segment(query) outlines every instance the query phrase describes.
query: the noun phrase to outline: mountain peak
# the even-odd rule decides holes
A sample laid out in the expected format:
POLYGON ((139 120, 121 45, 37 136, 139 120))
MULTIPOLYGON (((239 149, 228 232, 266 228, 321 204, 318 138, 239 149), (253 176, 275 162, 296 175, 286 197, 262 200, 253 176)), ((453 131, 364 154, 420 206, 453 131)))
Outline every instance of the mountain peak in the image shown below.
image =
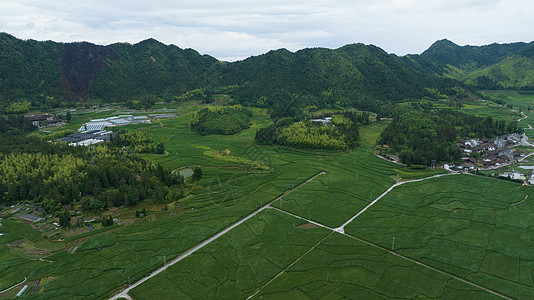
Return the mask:
POLYGON ((449 40, 445 38, 437 41, 432 44, 425 52, 432 52, 438 50, 438 51, 442 50, 459 48, 460 46, 449 40))

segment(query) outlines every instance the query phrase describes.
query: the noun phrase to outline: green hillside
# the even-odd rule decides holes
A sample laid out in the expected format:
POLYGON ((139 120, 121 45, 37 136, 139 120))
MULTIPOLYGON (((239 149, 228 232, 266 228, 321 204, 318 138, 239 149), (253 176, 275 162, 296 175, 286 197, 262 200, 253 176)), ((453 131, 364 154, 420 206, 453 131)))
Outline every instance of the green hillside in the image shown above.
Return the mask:
POLYGON ((477 70, 470 73, 466 76, 465 81, 468 84, 476 86, 480 88, 493 89, 530 89, 534 88, 534 61, 533 59, 518 55, 512 55, 495 64, 488 67, 477 70))
POLYGON ((448 40, 439 40, 421 55, 395 56, 373 45, 351 44, 337 49, 309 48, 294 52, 283 49, 275 50, 234 63, 222 62, 208 55, 202 55, 191 49, 184 49, 149 39, 136 44, 120 43, 104 46, 84 42, 70 43, 42 42, 18 39, 6 33, 0 33, 0 108, 17 101, 29 100, 34 108, 43 105, 58 107, 82 101, 125 102, 129 100, 171 101, 190 91, 199 89, 231 94, 235 102, 247 106, 269 108, 272 117, 296 116, 307 107, 328 108, 352 106, 386 115, 391 104, 425 97, 429 88, 443 95, 453 95, 457 87, 469 90, 469 85, 476 88, 532 89, 534 80, 532 61, 534 57, 534 43, 493 44, 484 46, 459 46, 448 40))
POLYGON ((534 89, 534 74, 533 70, 534 48, 534 43, 526 43, 494 44, 482 46, 460 46, 448 40, 444 39, 436 42, 428 49, 420 55, 408 56, 404 58, 422 70, 462 81, 467 84, 482 89, 534 89))
POLYGON ((460 83, 422 72, 396 55, 389 54, 376 46, 359 44, 348 45, 334 50, 321 48, 305 49, 295 52, 281 49, 233 63, 221 62, 210 56, 202 55, 191 49, 181 49, 173 45, 165 45, 153 39, 149 39, 136 44, 119 43, 106 46, 95 45, 87 42, 66 44, 51 42, 23 41, 4 33, 0 37, 1 53, 0 104, 6 104, 24 99, 31 101, 34 106, 44 103, 53 106, 81 101, 100 100, 106 102, 149 99, 169 101, 191 90, 202 88, 214 89, 231 93, 236 102, 245 105, 270 108, 274 116, 295 115, 304 107, 314 105, 318 107, 355 106, 369 110, 380 111, 384 103, 411 98, 422 98, 426 87, 435 88, 443 92, 460 83))

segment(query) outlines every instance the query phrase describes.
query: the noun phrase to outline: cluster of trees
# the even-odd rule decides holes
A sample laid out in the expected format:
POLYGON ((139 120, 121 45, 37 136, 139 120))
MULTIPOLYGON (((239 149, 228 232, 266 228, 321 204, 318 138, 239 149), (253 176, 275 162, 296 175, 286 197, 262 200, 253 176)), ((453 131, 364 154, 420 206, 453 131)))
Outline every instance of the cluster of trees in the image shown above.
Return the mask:
POLYGON ((192 115, 190 126, 191 130, 201 134, 217 134, 230 135, 235 134, 249 127, 249 123, 252 116, 252 111, 239 105, 230 106, 213 108, 205 108, 192 115))
POLYGON ((0 117, 0 126, 9 125, 9 130, 0 132, 0 194, 0 203, 6 205, 24 201, 32 201, 40 205, 49 213, 60 211, 62 207, 78 205, 85 211, 98 211, 110 205, 117 206, 132 206, 144 200, 156 203, 162 203, 182 198, 186 191, 183 177, 177 173, 173 174, 160 166, 139 158, 120 149, 103 144, 93 147, 95 165, 91 164, 91 153, 87 147, 71 147, 63 143, 50 143, 34 137, 29 137, 24 134, 24 124, 9 124, 9 118, 0 117))
POLYGON ((8 115, 6 116, 0 115, 0 134, 9 135, 15 135, 24 133, 28 133, 36 129, 36 127, 32 125, 32 122, 22 116, 24 115, 8 115))
POLYGON ((310 119, 299 120, 291 119, 283 119, 267 127, 260 129, 256 132, 255 141, 259 144, 280 145, 301 148, 305 148, 335 150, 344 150, 359 145, 359 133, 358 129, 359 125, 369 123, 369 113, 356 113, 347 111, 342 113, 332 115, 331 123, 324 125, 320 122, 314 122, 310 119))
POLYGON ((389 152, 398 154, 402 162, 408 165, 418 165, 429 166, 433 160, 437 162, 454 161, 460 158, 460 153, 455 144, 458 137, 475 138, 488 138, 509 133, 522 132, 516 121, 508 122, 500 120, 494 120, 490 117, 479 117, 447 109, 430 112, 411 112, 398 116, 382 133, 378 143, 389 147, 389 152))
POLYGON ((3 112, 7 114, 20 114, 28 112, 31 106, 31 102, 26 100, 22 100, 20 101, 14 102, 7 105, 3 108, 3 112))
POLYGON ((141 153, 145 153, 164 154, 165 150, 164 143, 160 143, 153 141, 151 136, 148 132, 144 131, 128 131, 128 132, 119 129, 114 131, 118 134, 112 139, 111 144, 127 150, 130 152, 141 153))

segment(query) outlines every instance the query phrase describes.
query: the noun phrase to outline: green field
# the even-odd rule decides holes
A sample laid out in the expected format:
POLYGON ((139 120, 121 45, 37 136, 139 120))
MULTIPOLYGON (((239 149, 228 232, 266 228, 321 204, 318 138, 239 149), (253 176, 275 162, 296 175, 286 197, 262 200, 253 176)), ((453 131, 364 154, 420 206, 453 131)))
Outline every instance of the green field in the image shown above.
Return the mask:
MULTIPOLYGON (((492 179, 472 176, 448 176, 443 178, 402 185, 391 192, 345 228, 346 233, 378 245, 373 246, 351 237, 312 226, 304 221, 274 209, 267 209, 230 232, 132 291, 130 295, 137 299, 163 298, 245 298, 260 290, 256 297, 296 298, 488 298, 491 294, 389 252, 392 236, 396 237, 396 252, 433 267, 513 297, 524 298, 534 291, 531 276, 534 270, 527 243, 530 239, 531 207, 529 199, 513 207, 509 205, 523 200, 532 188, 492 179)), ((341 225, 397 181, 429 177, 444 170, 411 170, 376 157, 372 152, 377 139, 387 120, 360 128, 362 147, 345 152, 315 151, 254 145, 253 140, 256 130, 271 123, 264 109, 254 109, 250 128, 232 136, 194 134, 189 129, 191 115, 204 106, 173 103, 168 108, 180 108, 180 116, 148 124, 122 126, 124 130, 148 131, 156 141, 165 143, 166 155, 144 154, 143 158, 161 163, 166 169, 202 168, 204 175, 192 195, 179 200, 183 207, 173 207, 169 213, 154 214, 153 219, 70 237, 63 243, 51 242, 29 226, 4 218, 0 243, 0 291, 27 278, 30 282, 47 278, 40 293, 26 296, 33 299, 103 299, 152 272, 179 255, 282 195, 272 206, 332 227, 341 225), (26 250, 25 245, 48 251, 41 255, 26 250), (9 245, 22 240, 24 248, 9 245)), ((143 204, 138 207, 115 212, 114 216, 128 215, 149 204, 143 204)), ((116 112, 98 112, 98 117, 108 117, 116 112)))
POLYGON ((533 254, 530 250, 534 236, 530 227, 534 220, 534 204, 530 199, 534 194, 533 188, 495 179, 464 175, 458 175, 403 185, 394 190, 345 228, 345 232, 386 248, 391 248, 395 236, 395 251, 401 254, 514 298, 527 299, 534 295, 534 282, 532 276, 534 272, 533 254))
MULTIPOLYGON (((516 111, 523 111, 528 118, 521 120, 520 123, 524 128, 528 128, 528 125, 534 126, 534 93, 514 91, 512 90, 485 90, 482 94, 492 99, 497 99, 503 101, 507 104, 511 104, 516 111)), ((525 129, 525 132, 530 138, 534 138, 534 131, 530 129, 525 129)), ((523 117, 520 115, 518 115, 516 120, 523 117)))
POLYGON ((462 299, 498 299, 488 293, 445 275, 400 258, 385 251, 368 245, 352 238, 335 233, 327 238, 300 261, 259 292, 254 299, 388 299, 397 298, 412 299, 417 298, 462 299))
POLYGON ((280 212, 268 209, 263 211, 259 214, 184 260, 172 266, 160 275, 148 281, 132 291, 131 295, 136 299, 204 298, 209 299, 243 299, 254 293, 261 286, 265 284, 292 262, 298 258, 331 232, 322 228, 301 228, 306 222, 300 221, 280 212))

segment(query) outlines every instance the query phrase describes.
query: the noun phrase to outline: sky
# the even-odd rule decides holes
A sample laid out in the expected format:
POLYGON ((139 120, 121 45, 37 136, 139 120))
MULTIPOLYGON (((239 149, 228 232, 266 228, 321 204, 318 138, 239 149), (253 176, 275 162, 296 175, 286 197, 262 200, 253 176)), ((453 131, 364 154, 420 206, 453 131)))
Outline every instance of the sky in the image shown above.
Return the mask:
POLYGON ((94 0, 86 1, 56 0, 0 0, 0 32, 5 32, 22 39, 49 40, 60 42, 85 41, 105 45, 117 42, 128 42, 134 44, 148 38, 154 38, 166 44, 173 44, 181 48, 191 48, 225 61, 233 61, 264 53, 274 49, 285 48, 291 51, 314 47, 336 48, 353 43, 373 44, 390 53, 400 55, 421 53, 437 40, 446 38, 460 45, 479 45, 534 40, 534 1, 530 0, 297 0, 224 0, 152 0, 148 1, 128 0, 94 0))

